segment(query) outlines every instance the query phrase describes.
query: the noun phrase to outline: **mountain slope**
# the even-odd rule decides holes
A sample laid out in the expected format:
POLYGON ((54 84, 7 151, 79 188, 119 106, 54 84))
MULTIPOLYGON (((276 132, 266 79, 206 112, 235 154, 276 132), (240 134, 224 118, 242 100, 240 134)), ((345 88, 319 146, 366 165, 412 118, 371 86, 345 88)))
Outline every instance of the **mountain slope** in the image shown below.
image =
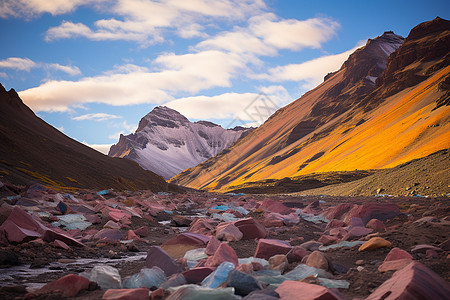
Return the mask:
POLYGON ((108 157, 68 137, 36 116, 22 101, 13 89, 7 92, 0 84, 0 175, 16 183, 26 184, 31 180, 38 181, 56 188, 90 188, 97 189, 114 188, 122 190, 147 189, 154 191, 160 191, 167 190, 167 183, 159 176, 151 172, 144 170, 137 164, 128 160, 108 157))
POLYGON ((155 108, 140 120, 138 128, 135 133, 125 136, 121 135, 118 143, 112 146, 108 155, 114 157, 122 157, 135 161, 146 170, 150 170, 168 179, 186 169, 194 166, 216 155, 233 144, 242 134, 249 130, 238 126, 233 129, 225 129, 220 126, 210 122, 205 121, 191 122, 185 117, 176 111, 167 107, 161 106, 155 108))
POLYGON ((450 78, 449 56, 450 32, 449 22, 439 18, 416 26, 403 44, 400 37, 388 32, 373 40, 369 40, 366 46, 355 51, 337 72, 328 75, 323 83, 294 102, 276 112, 268 121, 230 148, 229 152, 209 160, 174 177, 172 181, 186 186, 208 190, 227 191, 240 184, 268 179, 279 179, 317 172, 388 168, 450 147, 450 114, 448 106, 450 78))

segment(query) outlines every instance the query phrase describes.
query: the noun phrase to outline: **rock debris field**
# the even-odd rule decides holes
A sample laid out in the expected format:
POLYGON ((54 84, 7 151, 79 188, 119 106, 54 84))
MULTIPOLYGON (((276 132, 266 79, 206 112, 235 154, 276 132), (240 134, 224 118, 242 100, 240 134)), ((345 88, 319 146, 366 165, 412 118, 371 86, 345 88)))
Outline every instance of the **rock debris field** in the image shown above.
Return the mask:
POLYGON ((0 181, 0 299, 287 299, 450 299, 450 221, 448 197, 433 198, 421 197, 391 197, 387 195, 368 197, 353 197, 223 194, 193 192, 179 193, 153 193, 149 191, 119 192, 113 190, 57 192, 38 184, 19 186, 0 181))

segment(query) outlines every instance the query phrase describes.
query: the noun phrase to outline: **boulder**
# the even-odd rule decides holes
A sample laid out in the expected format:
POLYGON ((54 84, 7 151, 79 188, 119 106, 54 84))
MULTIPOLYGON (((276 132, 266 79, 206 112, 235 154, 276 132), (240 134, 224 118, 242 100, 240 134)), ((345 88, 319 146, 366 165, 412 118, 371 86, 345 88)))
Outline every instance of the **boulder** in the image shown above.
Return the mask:
POLYGON ((149 230, 147 226, 143 226, 141 227, 134 230, 134 231, 138 236, 142 237, 146 237, 150 234, 149 230))
POLYGON ((146 288, 138 288, 134 289, 110 289, 106 291, 103 295, 102 300, 148 300, 149 298, 149 294, 150 290, 146 288))
POLYGON ((328 235, 322 235, 318 240, 318 242, 325 246, 330 245, 335 243, 340 240, 336 237, 328 235))
POLYGON ((372 219, 377 219, 382 221, 393 218, 401 214, 398 206, 394 204, 380 203, 371 203, 367 204, 361 205, 356 205, 345 215, 344 221, 346 224, 350 224, 352 217, 357 217, 361 218, 364 224, 366 224, 372 219))
POLYGON ((256 221, 252 218, 248 218, 240 220, 234 222, 234 224, 243 234, 243 235, 242 239, 245 240, 257 238, 262 238, 266 237, 267 234, 266 230, 263 225, 256 221))
POLYGON ((209 256, 214 255, 214 254, 219 246, 221 245, 221 243, 217 238, 213 236, 208 243, 205 250, 205 254, 209 256))
POLYGON ((376 232, 385 232, 386 230, 386 228, 383 222, 377 219, 371 219, 366 225, 366 227, 372 229, 376 232))
POLYGON ((200 268, 195 268, 182 272, 188 284, 196 284, 200 283, 216 269, 212 267, 198 267, 200 268))
POLYGON ((300 262, 303 258, 311 252, 308 251, 304 248, 300 246, 294 246, 291 251, 287 254, 287 258, 289 262, 289 263, 296 262, 300 262))
POLYGON ((358 226, 351 228, 348 232, 343 238, 343 240, 348 240, 359 239, 360 237, 368 235, 370 232, 371 234, 373 230, 372 229, 359 226, 358 226))
POLYGON ((380 237, 373 237, 359 247, 358 251, 363 251, 372 250, 380 248, 387 248, 391 247, 391 243, 388 241, 380 237))
POLYGON ((93 237, 94 240, 97 240, 105 238, 109 240, 116 241, 118 241, 122 239, 123 237, 121 231, 117 229, 105 228, 96 233, 93 237))
POLYGON ((175 226, 182 227, 189 227, 192 221, 190 218, 180 215, 174 215, 172 218, 172 222, 173 222, 175 226))
POLYGON ((70 274, 65 276, 47 284, 37 291, 36 294, 60 293, 66 297, 73 297, 77 295, 80 291, 88 289, 89 285, 89 280, 85 277, 73 274, 70 274))
POLYGON ((287 300, 292 299, 301 300, 338 300, 343 299, 337 293, 325 287, 314 284, 304 283, 306 282, 292 281, 287 280, 280 284, 274 291, 279 294, 281 300, 287 300))
POLYGON ((161 245, 161 248, 165 250, 170 256, 176 259, 183 257, 187 251, 199 248, 205 248, 210 239, 210 237, 200 234, 189 232, 184 232, 166 242, 161 245))
POLYGON ((307 257, 305 264, 311 267, 313 267, 319 269, 327 270, 329 269, 329 265, 328 261, 326 257, 322 252, 318 251, 315 251, 310 254, 307 257))
POLYGON ((238 259, 236 254, 233 248, 231 248, 228 244, 224 243, 221 243, 221 244, 215 252, 213 256, 210 256, 207 260, 205 264, 206 267, 216 267, 223 263, 224 262, 230 262, 234 264, 236 266, 238 266, 238 259))
POLYGON ((288 242, 274 239, 260 239, 258 242, 254 257, 258 258, 262 258, 267 260, 271 257, 278 254, 285 254, 289 253, 290 250, 291 252, 292 247, 288 242))
POLYGON ((225 241, 238 241, 242 239, 243 235, 241 231, 232 223, 231 223, 226 222, 221 224, 216 227, 216 235, 217 239, 225 241))
POLYGON ((158 267, 165 272, 166 275, 169 276, 176 273, 180 273, 182 271, 176 264, 173 258, 165 251, 161 247, 157 246, 151 246, 148 251, 145 263, 145 267, 150 268, 154 267, 154 266, 158 267))
POLYGON ((217 224, 217 222, 210 219, 203 218, 199 218, 192 222, 190 227, 189 228, 189 232, 193 233, 202 234, 209 234, 213 231, 217 224))
POLYGON ((346 214, 354 207, 354 204, 346 203, 342 203, 335 207, 333 207, 327 211, 324 215, 330 220, 337 219, 337 220, 341 220, 344 216, 346 214))
POLYGON ((263 289, 262 285, 256 278, 251 275, 244 273, 234 269, 228 273, 228 278, 227 276, 226 283, 227 287, 231 287, 235 288, 235 293, 241 296, 247 295, 253 291, 263 289))
POLYGON ((381 299, 386 300, 402 299, 415 300, 429 299, 438 300, 446 300, 450 294, 450 285, 445 280, 425 266, 417 262, 412 262, 402 269, 394 273, 392 277, 386 281, 365 299, 368 300, 377 300, 381 299))
POLYGON ((272 256, 269 260, 269 264, 273 270, 280 270, 281 273, 283 273, 288 264, 288 260, 286 255, 282 254, 272 256))

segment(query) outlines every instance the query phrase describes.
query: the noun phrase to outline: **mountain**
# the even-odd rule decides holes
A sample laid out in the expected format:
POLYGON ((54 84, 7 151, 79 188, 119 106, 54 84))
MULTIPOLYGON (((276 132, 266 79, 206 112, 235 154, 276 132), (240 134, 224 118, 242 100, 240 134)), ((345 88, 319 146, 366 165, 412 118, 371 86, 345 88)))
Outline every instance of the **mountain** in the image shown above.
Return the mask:
POLYGON ((450 72, 450 21, 439 18, 414 27, 405 40, 391 32, 386 32, 381 36, 368 41, 366 45, 353 53, 338 71, 327 75, 323 83, 287 106, 280 109, 261 126, 239 141, 227 151, 193 168, 186 170, 170 180, 188 187, 221 192, 230 191, 246 183, 270 179, 279 180, 319 172, 367 170, 390 168, 414 159, 423 157, 442 149, 450 148, 449 102, 450 72))
POLYGON ((108 155, 112 157, 120 157, 129 159, 135 161, 146 170, 150 170, 168 179, 186 169, 194 166, 216 155, 230 146, 245 133, 249 130, 242 127, 236 127, 232 129, 225 129, 218 125, 207 121, 190 122, 188 119, 175 110, 163 106, 155 107, 155 108, 140 120, 138 128, 135 133, 126 136, 121 135, 118 143, 111 147, 108 155))
POLYGON ((84 188, 95 189, 115 188, 121 190, 149 189, 155 192, 167 190, 167 184, 163 178, 149 171, 144 170, 137 164, 129 160, 109 157, 68 137, 36 116, 31 109, 24 104, 16 92, 12 89, 8 92, 0 83, 0 177, 18 184, 26 184, 30 181, 38 181, 53 188, 62 189, 84 188))

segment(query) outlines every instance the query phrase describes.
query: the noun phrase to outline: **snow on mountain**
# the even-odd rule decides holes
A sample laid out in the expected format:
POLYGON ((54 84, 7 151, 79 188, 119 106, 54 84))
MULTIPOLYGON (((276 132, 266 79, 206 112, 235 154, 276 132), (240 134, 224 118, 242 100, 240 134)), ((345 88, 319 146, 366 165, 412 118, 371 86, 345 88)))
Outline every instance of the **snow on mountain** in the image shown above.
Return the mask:
POLYGON ((194 166, 216 155, 233 144, 241 135, 250 129, 239 127, 231 129, 225 129, 218 125, 207 121, 190 122, 188 119, 176 111, 167 107, 160 106, 155 108, 140 120, 138 128, 135 133, 125 136, 121 135, 118 143, 112 146, 108 155, 114 157, 124 157, 137 162, 143 168, 154 172, 168 179, 186 169, 194 166))

